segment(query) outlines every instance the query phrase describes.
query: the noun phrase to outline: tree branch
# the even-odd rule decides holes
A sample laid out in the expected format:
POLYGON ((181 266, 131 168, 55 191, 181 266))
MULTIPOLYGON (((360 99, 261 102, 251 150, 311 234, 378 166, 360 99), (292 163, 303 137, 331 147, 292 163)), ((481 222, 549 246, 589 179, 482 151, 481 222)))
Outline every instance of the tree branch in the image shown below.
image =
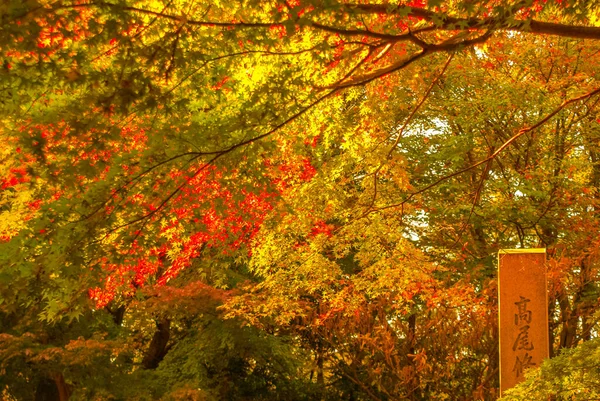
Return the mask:
POLYGON ((436 18, 443 20, 443 24, 437 25, 432 29, 448 30, 488 29, 497 30, 506 30, 527 33, 541 34, 584 39, 600 39, 600 27, 595 27, 571 25, 533 20, 514 20, 509 22, 506 18, 487 18, 483 19, 477 18, 459 18, 417 7, 411 7, 407 15, 405 7, 394 9, 385 4, 346 4, 341 7, 360 13, 411 16, 416 17, 428 21, 432 21, 436 18))
POLYGON ((307 106, 290 117, 267 132, 236 144, 226 149, 212 152, 194 153, 198 156, 214 156, 204 163, 195 171, 182 183, 178 186, 160 203, 158 207, 145 214, 107 231, 106 236, 118 230, 137 223, 151 217, 161 211, 170 200, 176 195, 192 180, 222 157, 244 146, 265 138, 271 135, 298 118, 329 97, 340 91, 340 89, 334 89, 323 95, 307 106))
POLYGON ((600 93, 600 88, 599 88, 578 97, 570 99, 565 101, 550 113, 536 123, 529 127, 523 128, 502 144, 499 148, 486 158, 465 168, 437 179, 437 180, 421 189, 412 193, 405 199, 401 202, 379 208, 373 209, 371 212, 384 210, 401 206, 403 205, 416 196, 432 188, 449 179, 462 174, 490 161, 495 159, 501 152, 523 135, 543 125, 544 124, 570 104, 583 100, 585 100, 599 93, 600 93))

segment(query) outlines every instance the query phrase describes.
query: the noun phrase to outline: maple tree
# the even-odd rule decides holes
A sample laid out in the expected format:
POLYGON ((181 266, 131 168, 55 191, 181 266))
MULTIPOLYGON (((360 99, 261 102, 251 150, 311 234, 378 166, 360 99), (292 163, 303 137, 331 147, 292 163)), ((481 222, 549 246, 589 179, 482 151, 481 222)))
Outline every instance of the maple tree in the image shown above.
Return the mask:
MULTIPOLYGON (((554 351, 571 348, 596 336, 598 299, 597 214, 600 181, 598 135, 600 7, 593 1, 419 1, 380 3, 329 1, 73 1, 9 1, 0 5, 1 119, 0 180, 0 390, 6 399, 413 399, 494 399, 498 396, 495 255, 500 248, 542 246, 552 249, 549 261, 551 336, 554 351)), ((578 349, 552 362, 560 369, 578 349)), ((539 377, 528 386, 539 391, 539 377)))

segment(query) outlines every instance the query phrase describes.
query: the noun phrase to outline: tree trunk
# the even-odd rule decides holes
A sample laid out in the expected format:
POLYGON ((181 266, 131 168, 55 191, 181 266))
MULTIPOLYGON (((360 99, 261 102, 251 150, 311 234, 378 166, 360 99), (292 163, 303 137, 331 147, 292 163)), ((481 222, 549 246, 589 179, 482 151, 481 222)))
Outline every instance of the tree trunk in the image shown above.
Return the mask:
POLYGON ((164 318, 156 322, 157 330, 154 334, 149 347, 142 361, 143 368, 148 369, 155 369, 163 359, 167 352, 167 346, 170 336, 170 319, 164 318))
POLYGON ((35 393, 34 401, 61 401, 57 386, 53 380, 47 377, 40 379, 37 385, 35 393))
POLYGON ((66 401, 70 398, 71 394, 71 387, 66 383, 62 374, 58 373, 54 375, 54 381, 56 385, 57 388, 60 401, 66 401))
MULTIPOLYGON (((409 357, 409 363, 412 368, 413 377, 410 383, 410 389, 409 400, 416 400, 421 398, 419 393, 420 381, 419 374, 417 370, 415 362, 414 357, 409 357)), ((408 318, 408 333, 407 338, 409 345, 409 355, 415 355, 416 349, 416 330, 417 316, 413 312, 408 318)))
POLYGON ((60 373, 56 373, 48 377, 42 378, 37 384, 34 401, 68 401, 71 395, 71 388, 65 381, 63 375, 60 373))

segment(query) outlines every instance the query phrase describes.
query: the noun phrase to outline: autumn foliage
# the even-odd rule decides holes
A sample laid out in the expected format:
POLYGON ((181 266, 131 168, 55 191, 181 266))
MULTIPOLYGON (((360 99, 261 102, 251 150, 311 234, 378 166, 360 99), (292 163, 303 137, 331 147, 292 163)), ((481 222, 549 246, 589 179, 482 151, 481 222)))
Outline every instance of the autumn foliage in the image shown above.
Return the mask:
POLYGON ((588 356, 597 353, 599 287, 598 220, 600 181, 600 68, 600 9, 595 1, 554 0, 509 2, 492 0, 382 2, 308 1, 71 1, 6 1, 0 7, 0 397, 9 400, 461 400, 495 400, 498 396, 496 257, 502 248, 547 247, 548 253, 550 335, 553 359, 510 396, 514 399, 593 399, 599 391, 588 356))

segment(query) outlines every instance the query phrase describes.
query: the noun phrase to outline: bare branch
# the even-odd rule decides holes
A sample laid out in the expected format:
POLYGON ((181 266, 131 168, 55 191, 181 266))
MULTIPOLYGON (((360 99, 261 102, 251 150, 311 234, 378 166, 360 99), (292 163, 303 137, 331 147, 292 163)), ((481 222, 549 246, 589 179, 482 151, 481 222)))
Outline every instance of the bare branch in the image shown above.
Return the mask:
POLYGON ((423 50, 408 57, 398 62, 377 70, 371 73, 360 76, 346 82, 340 85, 333 85, 327 88, 337 88, 339 89, 365 85, 366 84, 374 80, 382 77, 396 71, 402 69, 423 57, 427 54, 427 50, 423 50))
POLYGON ((364 85, 372 81, 394 72, 402 69, 430 53, 437 52, 451 52, 459 49, 477 44, 483 43, 489 39, 493 32, 489 31, 473 39, 469 39, 458 42, 447 42, 436 45, 434 43, 430 45, 422 42, 422 50, 414 54, 407 58, 401 60, 386 67, 381 68, 370 73, 355 78, 343 84, 329 86, 331 87, 344 88, 364 85))

